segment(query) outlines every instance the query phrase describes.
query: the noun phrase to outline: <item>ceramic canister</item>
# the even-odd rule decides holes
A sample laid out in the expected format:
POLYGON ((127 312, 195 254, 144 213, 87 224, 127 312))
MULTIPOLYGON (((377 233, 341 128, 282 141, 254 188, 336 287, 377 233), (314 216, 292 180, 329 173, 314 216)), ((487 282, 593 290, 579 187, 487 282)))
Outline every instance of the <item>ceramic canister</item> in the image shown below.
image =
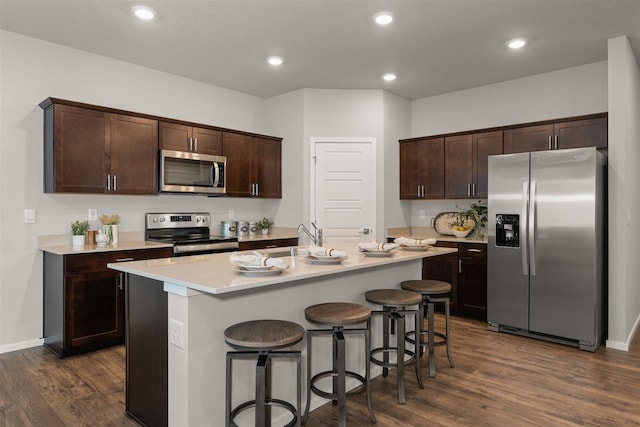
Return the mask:
POLYGON ((254 236, 257 235, 259 230, 258 231, 257 223, 255 222, 249 222, 249 234, 250 236, 254 236))
POLYGON ((237 235, 240 236, 247 236, 249 233, 249 222, 241 221, 240 220, 237 224, 237 235))
POLYGON ((236 236, 237 234, 237 222, 235 221, 221 221, 221 233, 225 236, 236 236))

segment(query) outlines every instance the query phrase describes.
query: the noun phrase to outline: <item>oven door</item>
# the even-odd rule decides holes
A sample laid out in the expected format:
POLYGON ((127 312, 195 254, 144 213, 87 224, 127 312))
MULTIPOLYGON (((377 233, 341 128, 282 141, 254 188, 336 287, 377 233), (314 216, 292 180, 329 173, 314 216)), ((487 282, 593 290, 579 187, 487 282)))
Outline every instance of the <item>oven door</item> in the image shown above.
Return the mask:
POLYGON ((160 150, 160 159, 159 184, 160 192, 181 193, 196 193, 224 195, 226 191, 226 157, 168 150, 160 150))

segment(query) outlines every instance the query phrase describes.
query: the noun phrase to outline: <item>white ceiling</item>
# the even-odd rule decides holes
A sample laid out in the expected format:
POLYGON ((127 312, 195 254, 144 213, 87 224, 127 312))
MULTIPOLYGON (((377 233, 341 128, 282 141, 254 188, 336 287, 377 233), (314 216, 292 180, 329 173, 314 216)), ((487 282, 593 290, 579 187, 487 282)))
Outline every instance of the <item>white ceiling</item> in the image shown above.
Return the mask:
POLYGON ((636 56, 640 59, 640 0, 287 0, 138 0, 0 0, 0 28, 109 57, 266 98, 302 88, 386 89, 408 99, 420 98, 600 61, 607 59, 607 39, 628 35, 636 56), (156 10, 156 19, 150 22, 139 21, 131 15, 130 8, 136 4, 145 4, 156 10), (379 27, 373 24, 372 15, 381 10, 391 11, 396 19, 389 27, 379 27), (508 51, 504 42, 514 37, 524 37, 530 41, 522 51, 508 51), (267 66, 265 57, 280 54, 286 62, 278 69, 267 66), (391 83, 382 82, 381 75, 389 71, 397 73, 398 79, 391 83))

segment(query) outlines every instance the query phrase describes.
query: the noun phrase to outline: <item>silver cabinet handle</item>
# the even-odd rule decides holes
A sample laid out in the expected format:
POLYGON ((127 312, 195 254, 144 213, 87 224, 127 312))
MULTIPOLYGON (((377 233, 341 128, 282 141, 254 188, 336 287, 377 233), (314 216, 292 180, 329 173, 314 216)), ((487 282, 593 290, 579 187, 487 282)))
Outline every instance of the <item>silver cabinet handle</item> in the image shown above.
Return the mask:
POLYGON ((117 191, 117 175, 114 174, 113 177, 113 190, 114 192, 117 191))
POLYGON ((467 196, 470 197, 471 195, 471 185, 472 184, 468 183, 467 188, 467 196))
POLYGON ((122 273, 120 273, 118 277, 118 286, 120 290, 123 290, 124 274, 122 273))
POLYGON ((459 259, 458 262, 458 273, 462 273, 462 260, 459 259))
POLYGON ((422 197, 419 195, 421 194, 420 191, 420 187, 422 186, 418 185, 417 186, 417 198, 418 198, 422 197))
POLYGON ((107 191, 111 191, 111 176, 110 173, 107 177, 107 191))
POLYGON ((473 183, 472 186, 472 195, 475 196, 476 194, 476 183, 473 183))
POLYGON ((136 260, 132 257, 128 258, 122 258, 116 259, 116 262, 121 262, 132 261, 136 260))
POLYGON ((552 137, 551 134, 548 138, 548 150, 552 150, 552 137))
POLYGON ((193 151, 193 138, 189 137, 188 140, 189 138, 189 151, 193 151))
POLYGON ((425 194, 424 185, 421 185, 422 193, 422 198, 425 198, 425 194))
POLYGON ((555 135, 554 138, 554 142, 555 148, 557 151, 558 147, 558 135, 555 135))
POLYGON ((256 183, 255 186, 256 190, 255 191, 255 195, 258 196, 259 194, 259 183, 256 183))
POLYGON ((468 252, 474 252, 479 253, 483 251, 480 249, 467 249, 468 252))
POLYGON ((198 149, 198 142, 197 138, 194 138, 194 151, 196 151, 197 153, 198 149))

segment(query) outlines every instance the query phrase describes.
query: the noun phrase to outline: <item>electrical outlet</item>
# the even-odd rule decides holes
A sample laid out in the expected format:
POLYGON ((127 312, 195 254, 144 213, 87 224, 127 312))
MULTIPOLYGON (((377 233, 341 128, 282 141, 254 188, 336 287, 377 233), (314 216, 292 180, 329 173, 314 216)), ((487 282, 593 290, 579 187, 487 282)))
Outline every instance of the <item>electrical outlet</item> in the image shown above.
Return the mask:
POLYGON ((36 223, 36 210, 34 209, 25 209, 24 212, 24 223, 36 223))
POLYGON ((88 209, 88 221, 96 221, 97 219, 97 209, 88 209))
POLYGON ((234 209, 229 209, 228 214, 229 219, 234 219, 235 215, 235 213, 234 209))
POLYGON ((175 346, 182 349, 184 348, 183 323, 174 319, 170 319, 169 332, 170 330, 170 343, 175 346))
POLYGON ((420 211, 419 209, 419 215, 420 219, 424 219, 426 218, 426 214, 425 210, 421 209, 420 211))

